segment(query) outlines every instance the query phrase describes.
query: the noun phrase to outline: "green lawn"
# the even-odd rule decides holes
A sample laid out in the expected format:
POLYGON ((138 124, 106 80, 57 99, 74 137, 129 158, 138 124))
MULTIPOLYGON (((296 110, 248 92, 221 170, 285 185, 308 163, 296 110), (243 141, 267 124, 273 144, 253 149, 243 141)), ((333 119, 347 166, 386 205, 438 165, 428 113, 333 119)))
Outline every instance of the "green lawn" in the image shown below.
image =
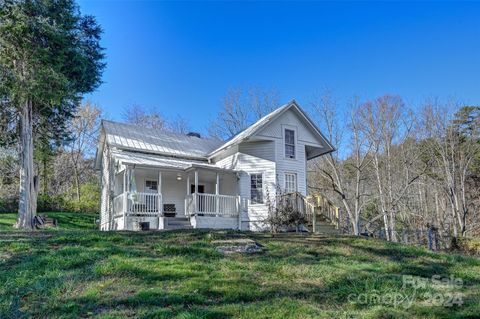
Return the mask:
POLYGON ((359 238, 290 235, 273 238, 267 234, 243 234, 264 246, 264 252, 249 255, 241 254, 223 255, 216 250, 214 241, 238 234, 234 232, 183 231, 169 232, 102 232, 91 230, 57 230, 28 233, 9 231, 0 233, 0 318, 34 317, 39 318, 72 318, 85 317, 108 318, 128 317, 161 318, 480 318, 480 261, 476 259, 429 252, 424 249, 359 238), (402 275, 429 279, 434 275, 461 278, 464 285, 452 289, 448 286, 428 283, 425 287, 415 290, 411 286, 403 287, 402 275), (446 302, 451 294, 459 295, 464 304, 451 307, 431 304, 429 294, 446 302), (412 299, 410 307, 405 303, 398 302, 396 306, 387 300, 380 302, 369 297, 374 296, 406 296, 412 299))
MULTIPOLYGON (((45 213, 38 213, 41 215, 46 215, 51 218, 57 219, 58 223, 58 229, 62 230, 83 229, 97 229, 99 225, 95 225, 95 219, 99 218, 98 214, 75 213, 69 212, 49 212, 45 213)), ((12 225, 16 222, 17 213, 0 213, 0 231, 13 231, 12 225)))

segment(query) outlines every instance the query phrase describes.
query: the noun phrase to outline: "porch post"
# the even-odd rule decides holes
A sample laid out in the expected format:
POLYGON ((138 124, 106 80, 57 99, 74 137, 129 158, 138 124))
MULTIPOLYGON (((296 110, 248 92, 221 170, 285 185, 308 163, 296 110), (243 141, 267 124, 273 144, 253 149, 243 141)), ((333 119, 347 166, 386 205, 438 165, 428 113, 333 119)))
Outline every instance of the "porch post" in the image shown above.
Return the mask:
POLYGON ((195 209, 195 213, 198 213, 198 171, 199 170, 195 169, 195 186, 194 199, 195 209))
POLYGON ((241 226, 242 221, 242 217, 241 210, 242 212, 241 205, 241 198, 239 194, 236 199, 236 209, 238 216, 238 229, 241 230, 242 230, 242 224, 241 226))
POLYGON ((215 196, 216 209, 216 213, 218 216, 219 212, 219 180, 219 174, 220 173, 216 172, 216 185, 215 192, 216 198, 215 196))
POLYGON ((163 209, 162 204, 163 204, 162 191, 162 173, 160 170, 158 173, 158 183, 157 187, 158 195, 158 212, 159 216, 163 213, 163 209))
POLYGON ((186 188, 185 207, 185 216, 186 214, 189 218, 190 217, 192 212, 190 211, 189 206, 192 205, 193 199, 193 197, 191 202, 189 198, 188 198, 191 193, 191 189, 190 184, 191 186, 190 179, 190 172, 187 172, 186 184, 186 188))
POLYGON ((123 210, 124 222, 124 230, 127 230, 127 225, 128 225, 127 221, 128 209, 129 211, 128 202, 128 197, 130 190, 130 180, 131 170, 130 166, 126 166, 125 171, 124 179, 125 185, 123 201, 124 211, 123 210))
POLYGON ((128 177, 127 175, 128 167, 126 167, 123 173, 123 195, 122 193, 123 199, 122 197, 123 203, 123 211, 124 215, 127 209, 127 205, 128 201, 127 196, 128 198, 127 191, 128 177))

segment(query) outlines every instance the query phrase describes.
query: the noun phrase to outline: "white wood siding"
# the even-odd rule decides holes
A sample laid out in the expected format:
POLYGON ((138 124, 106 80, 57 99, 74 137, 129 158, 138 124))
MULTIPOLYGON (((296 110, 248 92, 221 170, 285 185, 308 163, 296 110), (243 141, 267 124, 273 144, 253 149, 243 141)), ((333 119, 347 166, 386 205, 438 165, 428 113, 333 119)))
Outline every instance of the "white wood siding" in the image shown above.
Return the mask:
POLYGON ((220 195, 238 195, 238 189, 237 185, 238 185, 237 181, 236 176, 235 174, 220 174, 220 180, 219 185, 220 187, 219 191, 220 195))
POLYGON ((280 188, 284 191, 285 183, 285 173, 292 173, 296 174, 297 178, 297 191, 306 196, 306 181, 305 158, 305 148, 302 142, 298 141, 296 145, 296 159, 285 158, 284 151, 284 144, 283 139, 277 139, 276 143, 277 145, 276 149, 277 165, 277 182, 280 188))
POLYGON ((279 186, 283 191, 285 186, 285 173, 293 173, 297 175, 297 189, 302 195, 307 195, 306 172, 306 162, 305 145, 312 145, 320 147, 322 146, 313 133, 305 125, 304 121, 293 111, 289 110, 257 134, 257 138, 264 138, 273 139, 275 144, 276 179, 279 186), (285 158, 284 129, 293 129, 295 132, 295 148, 296 154, 295 159, 285 158))
MULTIPOLYGON (((180 181, 176 180, 175 176, 163 176, 165 173, 162 176, 162 181, 161 186, 162 198, 163 204, 175 204, 176 212, 177 215, 180 216, 184 215, 185 209, 186 185, 186 181, 182 180, 180 181)), ((158 177, 158 171, 157 174, 158 177)))
POLYGON ((271 161, 275 161, 275 146, 274 141, 259 141, 257 142, 249 142, 243 143, 239 145, 239 152, 257 157, 263 159, 271 161))
POLYGON ((228 157, 237 153, 238 153, 238 147, 239 146, 235 145, 221 152, 216 156, 215 155, 212 159, 212 163, 216 163, 223 160, 228 157))
POLYGON ((297 139, 304 144, 320 147, 324 147, 307 125, 303 119, 298 116, 297 112, 290 109, 264 128, 255 135, 260 137, 277 138, 283 138, 283 134, 282 125, 288 125, 292 126, 297 127, 298 133, 297 139))
MULTIPOLYGON (((215 164, 223 168, 240 170, 238 185, 239 183, 239 194, 242 200, 242 207, 244 211, 242 213, 242 230, 260 230, 265 228, 264 219, 268 216, 267 193, 273 198, 275 195, 275 162, 243 153, 236 153, 220 160, 215 164), (264 204, 250 204, 250 174, 256 174, 260 172, 263 176, 263 190, 264 204)), ((260 147, 266 143, 256 144, 260 147)), ((251 153, 255 152, 250 148, 251 153)), ((262 152, 262 150, 257 151, 262 152)))
POLYGON ((285 173, 296 173, 297 190, 303 195, 307 195, 306 145, 319 147, 323 147, 322 144, 296 111, 289 110, 259 132, 253 137, 258 141, 251 141, 242 143, 237 147, 238 153, 234 152, 234 148, 214 159, 214 163, 220 167, 238 170, 242 172, 239 182, 239 192, 242 199, 247 199, 247 211, 242 217, 243 224, 242 229, 258 230, 265 226, 260 222, 268 216, 268 205, 250 205, 250 174, 263 172, 264 188, 264 196, 265 200, 267 187, 273 197, 276 193, 276 186, 284 190, 285 184, 285 173), (295 159, 285 158, 284 132, 286 128, 295 130, 295 159))

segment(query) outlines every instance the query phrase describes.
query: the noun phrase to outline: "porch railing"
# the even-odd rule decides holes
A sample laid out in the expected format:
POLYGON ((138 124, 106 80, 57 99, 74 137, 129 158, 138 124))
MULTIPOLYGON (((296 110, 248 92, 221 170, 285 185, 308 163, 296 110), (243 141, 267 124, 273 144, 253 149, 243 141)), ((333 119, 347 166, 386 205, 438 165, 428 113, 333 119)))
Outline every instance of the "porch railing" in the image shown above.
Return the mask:
POLYGON ((201 193, 196 193, 186 196, 186 211, 188 215, 197 214, 209 215, 230 216, 237 216, 239 213, 239 197, 230 195, 221 195, 201 193))
POLYGON ((126 214, 130 215, 143 216, 156 216, 162 213, 162 195, 157 193, 126 192, 125 192, 114 197, 113 201, 114 215, 115 218, 123 216, 126 214))
MULTIPOLYGON (((238 216, 240 209, 240 200, 238 196, 208 194, 198 193, 185 196, 185 211, 188 216, 199 214, 211 216, 238 216)), ((119 217, 125 214, 129 215, 144 216, 159 215, 162 213, 163 201, 162 194, 152 193, 127 192, 116 196, 113 201, 114 209, 114 216, 119 217), (125 211, 125 206, 128 209, 125 211)))
POLYGON ((162 213, 162 195, 157 193, 152 193, 130 192, 132 193, 127 193, 128 213, 136 215, 156 215, 162 213))

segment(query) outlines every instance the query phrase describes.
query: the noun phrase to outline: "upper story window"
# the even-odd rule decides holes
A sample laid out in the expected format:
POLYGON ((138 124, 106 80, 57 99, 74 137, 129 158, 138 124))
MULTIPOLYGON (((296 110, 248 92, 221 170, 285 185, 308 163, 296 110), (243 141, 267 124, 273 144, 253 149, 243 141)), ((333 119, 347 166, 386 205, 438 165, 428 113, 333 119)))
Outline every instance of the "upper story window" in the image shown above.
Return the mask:
POLYGON ((285 157, 294 159, 295 157, 295 131, 290 129, 285 129, 285 157))
POLYGON ((251 179, 251 200, 252 204, 259 204, 263 203, 263 181, 262 174, 252 174, 250 175, 251 179))
POLYGON ((296 174, 292 173, 285 173, 285 192, 288 193, 292 193, 297 191, 297 187, 296 174))

